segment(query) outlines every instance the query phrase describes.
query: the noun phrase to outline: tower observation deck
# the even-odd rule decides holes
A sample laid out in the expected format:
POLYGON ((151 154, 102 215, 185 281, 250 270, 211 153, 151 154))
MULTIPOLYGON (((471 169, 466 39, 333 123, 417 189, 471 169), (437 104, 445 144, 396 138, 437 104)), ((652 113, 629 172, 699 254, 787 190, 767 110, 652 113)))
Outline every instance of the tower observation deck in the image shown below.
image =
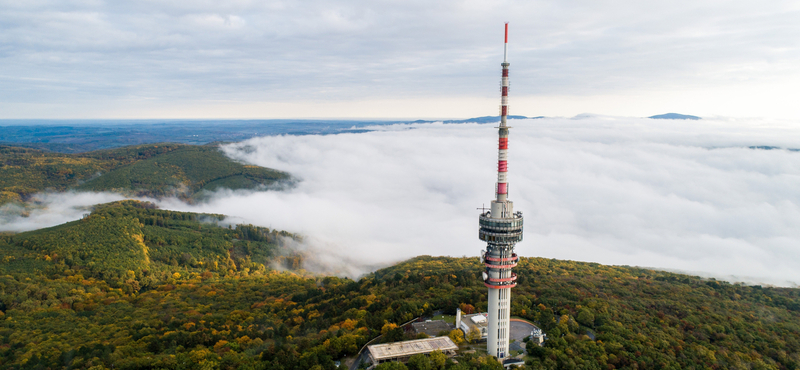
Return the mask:
POLYGON ((502 64, 501 97, 500 114, 497 179, 495 198, 491 203, 490 211, 482 213, 479 217, 479 238, 487 243, 487 247, 480 258, 485 265, 483 276, 484 283, 488 289, 488 332, 487 349, 489 354, 495 356, 501 361, 509 355, 509 339, 511 288, 515 287, 517 276, 512 271, 519 259, 514 251, 514 245, 522 240, 523 218, 521 212, 513 212, 513 203, 508 198, 508 162, 509 128, 507 124, 509 79, 509 64, 507 59, 508 41, 508 22, 505 26, 504 60, 502 64))

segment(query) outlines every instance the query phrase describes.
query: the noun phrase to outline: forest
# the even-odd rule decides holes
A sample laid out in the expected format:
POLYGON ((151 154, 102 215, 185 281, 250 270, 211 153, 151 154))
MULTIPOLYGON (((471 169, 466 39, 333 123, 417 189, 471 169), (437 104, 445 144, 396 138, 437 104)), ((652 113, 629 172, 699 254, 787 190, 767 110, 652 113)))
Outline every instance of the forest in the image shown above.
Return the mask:
POLYGON ((237 189, 247 189, 277 185, 290 179, 289 175, 280 171, 235 162, 224 155, 216 145, 197 146, 180 144, 163 143, 133 146, 74 154, 53 153, 34 149, 0 145, 0 205, 10 202, 24 203, 34 194, 44 191, 61 191, 71 190, 120 192, 126 195, 157 197, 175 196, 187 201, 196 200, 203 197, 204 191, 213 191, 220 188, 237 189))
MULTIPOLYGON (((477 258, 419 256, 355 279, 316 275, 302 269, 304 253, 288 249, 288 240, 303 242, 299 235, 252 226, 228 224, 223 216, 164 211, 147 202, 125 201, 97 206, 86 218, 52 228, 0 236, 0 369, 335 369, 334 361, 356 354, 365 343, 382 333, 387 341, 407 338, 398 324, 441 310, 453 314, 458 306, 486 310, 486 289, 480 280, 482 266, 477 258)), ((741 285, 656 270, 529 257, 522 258, 516 270, 519 284, 512 292, 512 315, 538 323, 549 338, 543 347, 530 346, 525 367, 535 369, 791 369, 800 368, 800 289, 741 285)), ((465 352, 454 359, 417 361, 404 366, 409 369, 500 369, 500 365, 490 357, 465 352)))

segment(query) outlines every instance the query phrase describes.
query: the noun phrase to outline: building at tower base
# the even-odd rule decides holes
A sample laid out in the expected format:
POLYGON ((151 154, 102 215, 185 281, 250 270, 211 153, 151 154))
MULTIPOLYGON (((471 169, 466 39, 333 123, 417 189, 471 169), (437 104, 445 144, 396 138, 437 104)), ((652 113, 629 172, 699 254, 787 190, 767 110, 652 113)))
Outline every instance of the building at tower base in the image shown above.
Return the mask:
POLYGON ((367 345, 369 361, 374 365, 386 362, 407 362, 411 356, 418 354, 428 355, 436 350, 440 351, 449 357, 455 356, 458 350, 458 346, 446 335, 441 337, 436 337, 373 345, 367 345))

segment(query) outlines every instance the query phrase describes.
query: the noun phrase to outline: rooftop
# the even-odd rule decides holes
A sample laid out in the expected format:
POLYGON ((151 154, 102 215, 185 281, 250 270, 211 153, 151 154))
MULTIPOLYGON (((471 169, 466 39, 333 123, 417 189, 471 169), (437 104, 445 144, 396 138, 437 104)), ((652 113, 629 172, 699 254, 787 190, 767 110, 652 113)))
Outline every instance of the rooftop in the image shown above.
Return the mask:
POLYGON ((461 324, 460 328, 464 331, 465 335, 474 330, 480 333, 480 339, 484 339, 488 338, 488 321, 487 319, 488 313, 475 313, 477 314, 463 315, 462 317, 461 324))
POLYGON ((444 336, 442 337, 437 337, 399 342, 382 344, 368 346, 369 351, 374 360, 378 361, 415 355, 420 353, 424 354, 439 350, 443 352, 450 351, 455 351, 459 347, 448 337, 444 336))
POLYGON ((489 313, 475 313, 477 314, 464 315, 462 318, 462 322, 466 323, 468 326, 478 328, 488 327, 488 322, 487 318, 489 313))
POLYGON ((452 331, 453 327, 442 320, 436 320, 432 321, 418 322, 411 324, 413 328, 416 333, 424 333, 431 337, 435 336, 440 335, 441 332, 447 332, 452 331))

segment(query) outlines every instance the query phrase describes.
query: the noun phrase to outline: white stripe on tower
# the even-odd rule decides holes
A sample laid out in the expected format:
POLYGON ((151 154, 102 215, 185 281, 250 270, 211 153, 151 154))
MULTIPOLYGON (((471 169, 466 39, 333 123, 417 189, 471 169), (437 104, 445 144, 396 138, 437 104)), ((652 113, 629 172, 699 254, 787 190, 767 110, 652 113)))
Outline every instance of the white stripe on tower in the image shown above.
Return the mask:
POLYGON ((508 23, 505 23, 505 30, 504 53, 504 61, 502 64, 501 104, 500 115, 501 122, 500 123, 499 133, 498 178, 496 190, 496 197, 497 201, 506 201, 508 192, 507 173, 508 167, 508 157, 507 153, 508 145, 508 130, 507 125, 508 103, 508 89, 509 85, 508 76, 508 70, 509 64, 507 60, 508 46, 508 23))

